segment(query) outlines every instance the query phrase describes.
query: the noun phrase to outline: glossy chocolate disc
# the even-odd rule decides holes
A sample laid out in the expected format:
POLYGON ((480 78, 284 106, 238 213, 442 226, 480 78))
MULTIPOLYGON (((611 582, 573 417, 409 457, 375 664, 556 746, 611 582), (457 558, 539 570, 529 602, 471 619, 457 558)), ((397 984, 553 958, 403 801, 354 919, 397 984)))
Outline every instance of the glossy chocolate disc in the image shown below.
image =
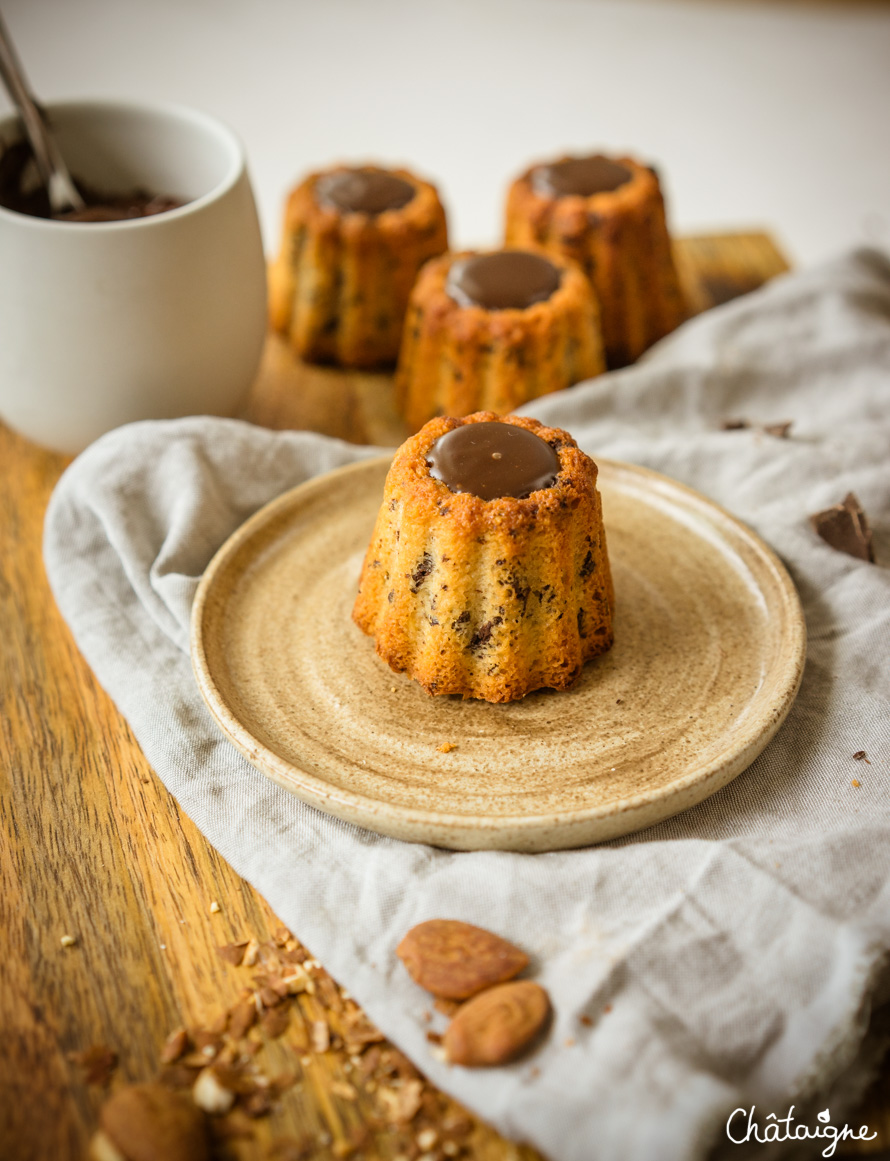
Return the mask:
POLYGON ((532 173, 531 182, 533 188, 537 193, 558 197, 573 195, 588 196, 603 192, 610 192, 629 182, 633 175, 630 169, 601 155, 579 158, 572 158, 552 164, 537 167, 532 173))
POLYGON ((512 250, 471 256, 456 261, 450 269, 446 283, 446 293, 462 307, 479 306, 489 310, 523 309, 549 298, 560 286, 561 274, 559 268, 543 256, 525 251, 512 250))
POLYGON ((326 175, 318 179, 315 186, 315 194, 318 204, 344 212, 359 212, 371 215, 376 215, 388 210, 400 209, 413 199, 416 190, 413 185, 391 173, 365 170, 347 170, 326 175))
POLYGON ((559 458, 549 444, 531 431, 511 424, 494 421, 467 423, 451 430, 437 440, 426 455, 431 477, 443 482, 453 492, 467 492, 486 500, 508 496, 522 499, 534 491, 552 486, 560 470, 559 458))

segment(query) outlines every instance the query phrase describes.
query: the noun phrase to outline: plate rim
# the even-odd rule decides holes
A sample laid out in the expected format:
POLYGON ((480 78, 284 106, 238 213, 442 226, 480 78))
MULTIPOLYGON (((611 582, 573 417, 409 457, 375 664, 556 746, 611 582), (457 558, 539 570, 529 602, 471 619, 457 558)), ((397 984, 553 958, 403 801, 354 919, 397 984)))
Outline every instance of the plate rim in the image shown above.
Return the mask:
POLYGON ((327 488, 333 478, 379 470, 392 461, 392 453, 362 459, 310 478, 270 500, 244 521, 220 546, 204 571, 193 599, 190 622, 190 659, 199 691, 216 725, 255 768, 301 800, 333 816, 389 837, 459 849, 493 849, 547 851, 609 841, 665 820, 707 799, 747 768, 772 739, 787 716, 800 688, 806 657, 806 624, 799 595, 790 574, 776 552, 747 524, 696 489, 648 467, 603 457, 595 458, 601 472, 630 475, 654 485, 658 491, 680 493, 687 505, 728 526, 765 566, 780 596, 783 615, 780 631, 786 644, 778 674, 780 695, 765 723, 761 712, 729 749, 660 787, 605 804, 541 814, 467 816, 393 803, 333 784, 290 763, 258 740, 233 712, 214 679, 202 630, 217 580, 245 545, 308 495, 327 488), (677 805, 665 809, 670 799, 677 805))

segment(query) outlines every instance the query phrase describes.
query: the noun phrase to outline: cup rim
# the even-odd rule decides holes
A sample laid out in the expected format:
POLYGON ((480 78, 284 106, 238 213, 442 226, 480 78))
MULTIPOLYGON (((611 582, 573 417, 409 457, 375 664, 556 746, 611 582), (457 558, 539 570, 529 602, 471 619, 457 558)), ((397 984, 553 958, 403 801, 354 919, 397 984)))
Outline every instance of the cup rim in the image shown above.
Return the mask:
MULTIPOLYGON (((246 152, 240 139, 230 127, 217 117, 196 108, 174 102, 119 99, 86 98, 51 100, 41 104, 50 117, 56 111, 75 111, 85 113, 110 110, 138 113, 161 114, 189 122, 215 134, 232 152, 232 161, 222 179, 206 193, 176 208, 152 215, 115 221, 86 223, 39 217, 19 212, 0 205, 0 220, 11 220, 27 228, 80 229, 89 224, 90 235, 108 231, 155 228, 198 212, 221 198, 233 188, 246 170, 246 152)), ((0 119, 0 134, 10 128, 18 128, 22 137, 20 118, 14 110, 0 119)))

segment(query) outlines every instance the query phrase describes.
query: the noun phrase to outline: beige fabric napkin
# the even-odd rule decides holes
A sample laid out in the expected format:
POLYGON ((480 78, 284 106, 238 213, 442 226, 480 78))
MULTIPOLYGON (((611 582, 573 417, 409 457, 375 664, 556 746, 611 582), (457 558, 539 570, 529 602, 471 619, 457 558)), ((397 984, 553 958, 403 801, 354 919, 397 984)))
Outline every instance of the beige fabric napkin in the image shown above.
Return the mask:
POLYGON ((74 462, 57 486, 46 520, 45 561, 56 598, 90 664, 131 725, 153 767, 209 839, 428 1075, 510 1136, 528 1140, 559 1161, 690 1161, 719 1145, 728 1157, 744 1155, 726 1136, 726 1120, 737 1107, 782 1119, 793 1101, 809 1126, 828 1104, 831 1124, 839 1128, 870 1061, 866 1030, 890 935, 890 263, 875 252, 860 252, 816 270, 794 275, 689 323, 636 366, 530 405, 527 412, 572 431, 586 451, 653 467, 703 491, 749 523, 783 556, 801 592, 809 630, 808 662, 799 698, 780 734, 747 772, 701 806, 641 834, 597 848, 534 856, 492 852, 457 854, 385 839, 332 819, 300 803, 250 767, 214 727, 194 684, 187 651, 189 609, 198 579, 217 546, 253 511, 286 488, 371 452, 307 433, 273 433, 233 421, 201 418, 138 424, 108 434, 74 462), (555 1004, 555 1023, 546 1044, 530 1059, 490 1072, 449 1069, 430 1056, 422 1015, 429 1003, 393 955, 395 944, 412 923, 438 916, 458 917, 494 929, 529 951, 555 1004), (877 566, 837 553, 815 536, 806 516, 839 501, 852 489, 876 526, 877 566), (761 425, 792 420, 790 439, 719 427, 737 417, 761 425), (872 764, 851 757, 865 749, 872 764))

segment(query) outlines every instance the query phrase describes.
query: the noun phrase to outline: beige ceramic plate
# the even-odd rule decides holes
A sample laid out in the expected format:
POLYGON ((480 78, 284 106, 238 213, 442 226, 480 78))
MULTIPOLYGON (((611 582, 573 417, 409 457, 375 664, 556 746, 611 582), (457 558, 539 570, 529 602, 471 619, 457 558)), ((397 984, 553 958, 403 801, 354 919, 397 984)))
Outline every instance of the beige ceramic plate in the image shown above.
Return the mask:
POLYGON ((373 459, 304 484, 266 506, 235 533, 213 559, 198 590, 192 620, 192 657, 201 692, 220 727, 252 764, 300 798, 333 815, 390 836, 459 849, 552 850, 606 840, 646 827, 707 798, 747 767, 766 745, 786 716, 800 684, 805 649, 804 621, 794 585, 773 553, 743 525, 698 494, 649 470, 600 460, 600 483, 617 600, 614 648, 586 666, 578 687, 568 692, 540 691, 507 706, 427 695, 416 683, 387 669, 350 618, 362 558, 380 502, 387 462, 373 459))

